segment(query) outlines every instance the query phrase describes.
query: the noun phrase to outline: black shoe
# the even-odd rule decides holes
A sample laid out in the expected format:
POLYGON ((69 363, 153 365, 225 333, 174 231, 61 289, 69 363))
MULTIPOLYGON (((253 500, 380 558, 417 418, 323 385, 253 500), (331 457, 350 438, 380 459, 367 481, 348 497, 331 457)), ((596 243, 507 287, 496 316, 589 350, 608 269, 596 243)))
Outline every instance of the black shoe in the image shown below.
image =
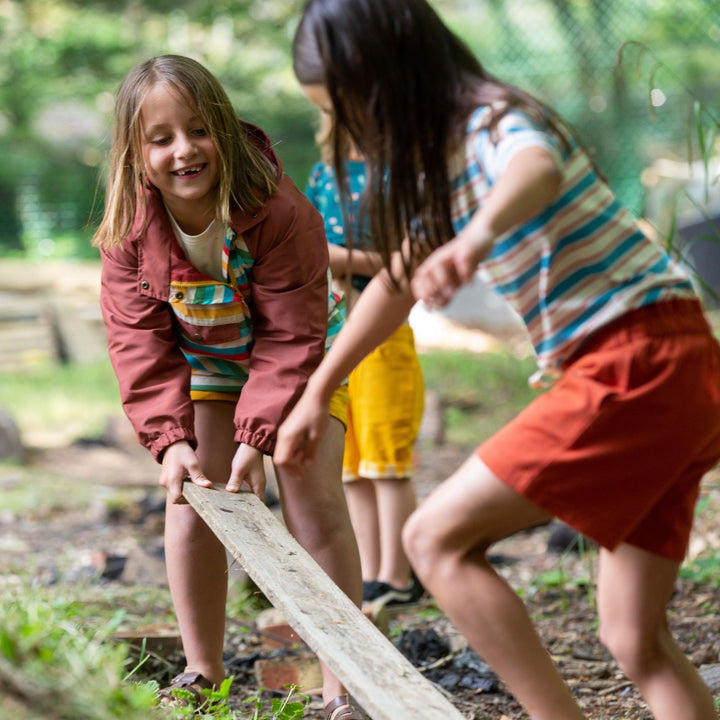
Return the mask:
POLYGON ((363 604, 371 602, 381 594, 380 585, 382 584, 377 580, 370 581, 363 581, 363 589, 362 598, 363 604))
POLYGON ((415 580, 411 580, 410 585, 406 588, 397 588, 387 583, 375 580, 376 581, 363 582, 363 603, 369 603, 387 606, 395 606, 416 604, 422 596, 423 590, 421 586, 415 580))

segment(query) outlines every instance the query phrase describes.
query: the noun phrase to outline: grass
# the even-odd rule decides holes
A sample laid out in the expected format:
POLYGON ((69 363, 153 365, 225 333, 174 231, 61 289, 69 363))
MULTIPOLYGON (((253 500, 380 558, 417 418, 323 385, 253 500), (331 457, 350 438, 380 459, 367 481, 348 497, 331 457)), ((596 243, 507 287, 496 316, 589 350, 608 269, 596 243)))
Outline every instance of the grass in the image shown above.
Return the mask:
POLYGON ((508 352, 490 352, 478 355, 462 351, 434 351, 420 354, 419 358, 426 386, 438 394, 443 408, 447 441, 465 447, 475 446, 487 438, 511 419, 540 393, 528 386, 528 379, 536 368, 534 358, 519 358, 508 352))
POLYGON ((0 491, 2 495, 2 509, 15 513, 31 513, 36 517, 50 513, 56 508, 70 509, 87 507, 91 500, 105 490, 85 483, 80 483, 62 476, 44 472, 33 467, 10 461, 0 461, 0 491))
MULTIPOLYGON (((172 622, 171 602, 167 588, 98 585, 94 583, 37 587, 22 580, 13 585, 4 585, 0 612, 0 717, 16 720, 104 720, 120 716, 127 720, 178 720, 182 718, 225 720, 291 720, 302 717, 309 699, 290 688, 286 697, 261 700, 259 694, 244 700, 242 709, 233 709, 228 704, 231 681, 207 695, 207 705, 201 712, 193 713, 190 708, 158 708, 157 697, 162 671, 168 674, 173 668, 160 667, 157 657, 143 652, 139 655, 126 644, 113 639, 113 633, 127 626, 135 627, 161 622, 172 622)), ((249 597, 247 589, 231 585, 228 609, 250 617, 261 607, 256 598, 249 597)))
POLYGON ((21 586, 6 594, 0 608, 0 686, 3 690, 0 700, 0 715, 18 720, 36 720, 44 717, 62 720, 105 720, 110 717, 123 717, 127 720, 139 720, 153 717, 155 690, 151 684, 126 683, 126 650, 124 646, 106 641, 118 623, 116 617, 102 624, 89 626, 79 603, 48 598, 21 586))
MULTIPOLYGON (((60 365, 48 363, 19 372, 0 373, 0 406, 10 412, 18 426, 25 443, 30 445, 59 444, 83 437, 96 437, 104 432, 107 419, 122 412, 116 381, 109 360, 83 365, 60 365)), ((534 359, 518 358, 508 352, 491 352, 479 355, 461 351, 433 351, 419 355, 426 386, 438 393, 443 403, 448 441, 464 446, 476 445, 508 421, 539 393, 528 387, 527 380, 534 370, 534 359)))
POLYGON ((26 444, 60 444, 84 436, 97 436, 102 434, 107 418, 122 413, 116 379, 108 360, 90 364, 76 365, 60 365, 50 362, 21 371, 0 373, 0 406, 11 413, 26 444))

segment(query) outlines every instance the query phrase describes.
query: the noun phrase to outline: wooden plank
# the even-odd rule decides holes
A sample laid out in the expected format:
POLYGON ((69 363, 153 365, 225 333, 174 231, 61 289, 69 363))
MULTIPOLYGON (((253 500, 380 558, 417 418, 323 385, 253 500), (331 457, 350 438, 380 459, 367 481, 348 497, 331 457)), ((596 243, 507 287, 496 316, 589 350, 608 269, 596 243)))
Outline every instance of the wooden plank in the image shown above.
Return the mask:
POLYGON ((183 494, 276 608, 282 612, 287 621, 322 661, 328 665, 367 714, 375 720, 462 720, 463 716, 388 640, 347 597, 256 496, 250 493, 227 493, 221 485, 207 489, 185 482, 183 494))
POLYGON ((720 693, 720 663, 716 663, 714 664, 704 665, 699 668, 699 674, 710 690, 712 694, 716 695, 720 693))

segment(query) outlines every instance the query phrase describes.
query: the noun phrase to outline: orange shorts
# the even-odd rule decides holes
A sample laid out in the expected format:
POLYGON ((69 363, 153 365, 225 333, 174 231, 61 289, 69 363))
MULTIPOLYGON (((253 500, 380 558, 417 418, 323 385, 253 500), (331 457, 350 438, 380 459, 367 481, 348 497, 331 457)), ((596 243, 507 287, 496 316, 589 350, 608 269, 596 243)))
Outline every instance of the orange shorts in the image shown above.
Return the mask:
POLYGON ((623 541, 680 563, 687 548, 701 478, 720 459, 720 347, 712 335, 698 302, 687 299, 656 303, 630 312, 593 334, 563 367, 564 374, 552 389, 536 398, 523 412, 476 450, 479 457, 504 482, 543 509, 610 550, 623 541))

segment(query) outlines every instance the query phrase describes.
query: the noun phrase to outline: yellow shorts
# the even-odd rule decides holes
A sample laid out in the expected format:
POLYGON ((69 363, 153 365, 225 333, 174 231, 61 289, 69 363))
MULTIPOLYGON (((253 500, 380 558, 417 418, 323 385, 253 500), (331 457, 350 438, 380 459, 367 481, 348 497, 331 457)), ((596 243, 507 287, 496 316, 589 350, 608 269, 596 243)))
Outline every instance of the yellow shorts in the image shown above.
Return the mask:
MULTIPOLYGON (((339 420, 346 429, 348 426, 348 412, 349 396, 347 383, 339 387, 332 396, 329 406, 329 415, 339 420)), ((207 391, 200 391, 194 390, 190 392, 192 401, 201 400, 219 400, 224 401, 237 402, 239 395, 238 393, 230 393, 207 391)))
POLYGON ((422 374, 415 349, 412 329, 404 324, 386 341, 361 361, 349 377, 349 398, 348 419, 343 467, 343 480, 347 482, 361 478, 409 478, 414 474, 413 449, 423 414, 424 388, 422 374))

